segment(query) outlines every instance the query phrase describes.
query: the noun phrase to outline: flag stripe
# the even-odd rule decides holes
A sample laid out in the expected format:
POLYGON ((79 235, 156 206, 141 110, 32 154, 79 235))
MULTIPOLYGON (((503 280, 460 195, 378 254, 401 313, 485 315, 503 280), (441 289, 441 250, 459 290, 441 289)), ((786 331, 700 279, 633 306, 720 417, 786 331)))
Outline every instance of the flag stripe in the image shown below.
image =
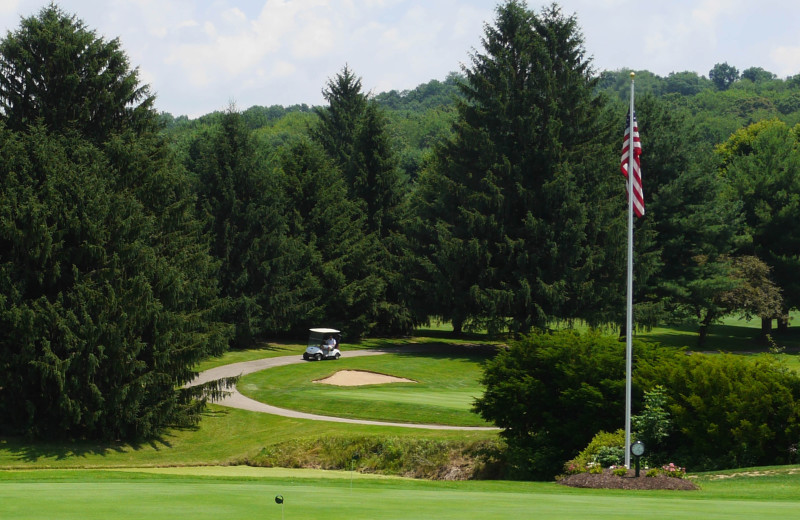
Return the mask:
MULTIPOLYGON (((633 117, 633 169, 632 182, 628 182, 633 185, 633 209, 637 217, 642 217, 645 213, 644 201, 642 183, 640 157, 642 149, 638 128, 638 123, 634 112, 633 117)), ((626 178, 628 178, 628 171, 630 147, 631 123, 630 113, 627 118, 622 151, 621 166, 621 171, 626 178)))

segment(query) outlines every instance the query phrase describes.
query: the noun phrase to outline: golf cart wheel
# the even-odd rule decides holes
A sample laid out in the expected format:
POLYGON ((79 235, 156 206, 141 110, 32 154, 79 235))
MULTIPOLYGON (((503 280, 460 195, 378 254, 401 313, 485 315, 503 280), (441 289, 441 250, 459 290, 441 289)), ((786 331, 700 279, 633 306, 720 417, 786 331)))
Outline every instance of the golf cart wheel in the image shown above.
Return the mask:
POLYGON ((322 359, 322 354, 318 353, 317 352, 314 357, 316 361, 321 361, 322 359))
POLYGON ((337 352, 335 355, 334 359, 337 360, 340 358, 340 353, 337 352))

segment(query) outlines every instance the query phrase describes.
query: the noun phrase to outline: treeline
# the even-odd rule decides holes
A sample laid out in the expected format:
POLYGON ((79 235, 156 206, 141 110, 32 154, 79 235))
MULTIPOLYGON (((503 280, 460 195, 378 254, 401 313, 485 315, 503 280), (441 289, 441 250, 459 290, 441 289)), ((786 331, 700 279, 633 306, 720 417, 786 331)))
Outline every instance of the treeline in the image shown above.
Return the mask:
MULTIPOLYGON (((624 321, 626 204, 619 160, 626 107, 611 79, 628 73, 594 73, 576 21, 553 4, 536 14, 520 1, 500 5, 464 72, 407 92, 366 93, 356 72, 346 66, 323 86, 326 106, 231 108, 193 120, 155 112, 153 95, 138 80, 117 40, 107 41, 51 4, 0 41, 0 132, 3 140, 0 185, 0 409, 3 432, 120 438, 152 435, 170 425, 196 422, 204 389, 182 389, 198 359, 269 336, 298 334, 314 324, 338 327, 351 339, 364 335, 402 335, 433 318, 452 322, 456 332, 483 329, 512 336, 575 321, 613 328, 624 321)), ((732 313, 761 317, 766 325, 797 308, 798 136, 790 111, 750 124, 759 103, 704 112, 698 106, 734 107, 733 96, 749 79, 735 79, 723 91, 711 83, 692 95, 654 91, 638 98, 647 214, 636 223, 636 322, 644 327, 668 320, 692 320, 703 335, 717 319, 732 313)))

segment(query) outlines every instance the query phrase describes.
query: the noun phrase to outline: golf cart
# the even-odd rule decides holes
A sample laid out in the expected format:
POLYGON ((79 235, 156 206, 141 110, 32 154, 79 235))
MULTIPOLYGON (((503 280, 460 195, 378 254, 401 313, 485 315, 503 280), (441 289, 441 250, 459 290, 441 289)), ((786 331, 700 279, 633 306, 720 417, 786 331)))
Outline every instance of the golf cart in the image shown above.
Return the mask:
POLYGON ((319 361, 325 359, 339 359, 341 354, 339 348, 341 333, 337 329, 323 328, 311 328, 309 336, 308 345, 306 350, 303 355, 303 360, 314 360, 319 361))

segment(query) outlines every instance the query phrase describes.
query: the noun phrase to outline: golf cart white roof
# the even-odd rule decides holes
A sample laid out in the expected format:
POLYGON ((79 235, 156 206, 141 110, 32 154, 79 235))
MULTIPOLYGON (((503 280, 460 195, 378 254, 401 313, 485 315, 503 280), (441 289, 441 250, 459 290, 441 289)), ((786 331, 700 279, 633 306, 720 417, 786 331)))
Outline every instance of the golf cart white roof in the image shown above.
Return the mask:
POLYGON ((310 332, 316 333, 327 334, 336 334, 340 333, 340 331, 335 329, 327 328, 312 328, 311 327, 310 332))

